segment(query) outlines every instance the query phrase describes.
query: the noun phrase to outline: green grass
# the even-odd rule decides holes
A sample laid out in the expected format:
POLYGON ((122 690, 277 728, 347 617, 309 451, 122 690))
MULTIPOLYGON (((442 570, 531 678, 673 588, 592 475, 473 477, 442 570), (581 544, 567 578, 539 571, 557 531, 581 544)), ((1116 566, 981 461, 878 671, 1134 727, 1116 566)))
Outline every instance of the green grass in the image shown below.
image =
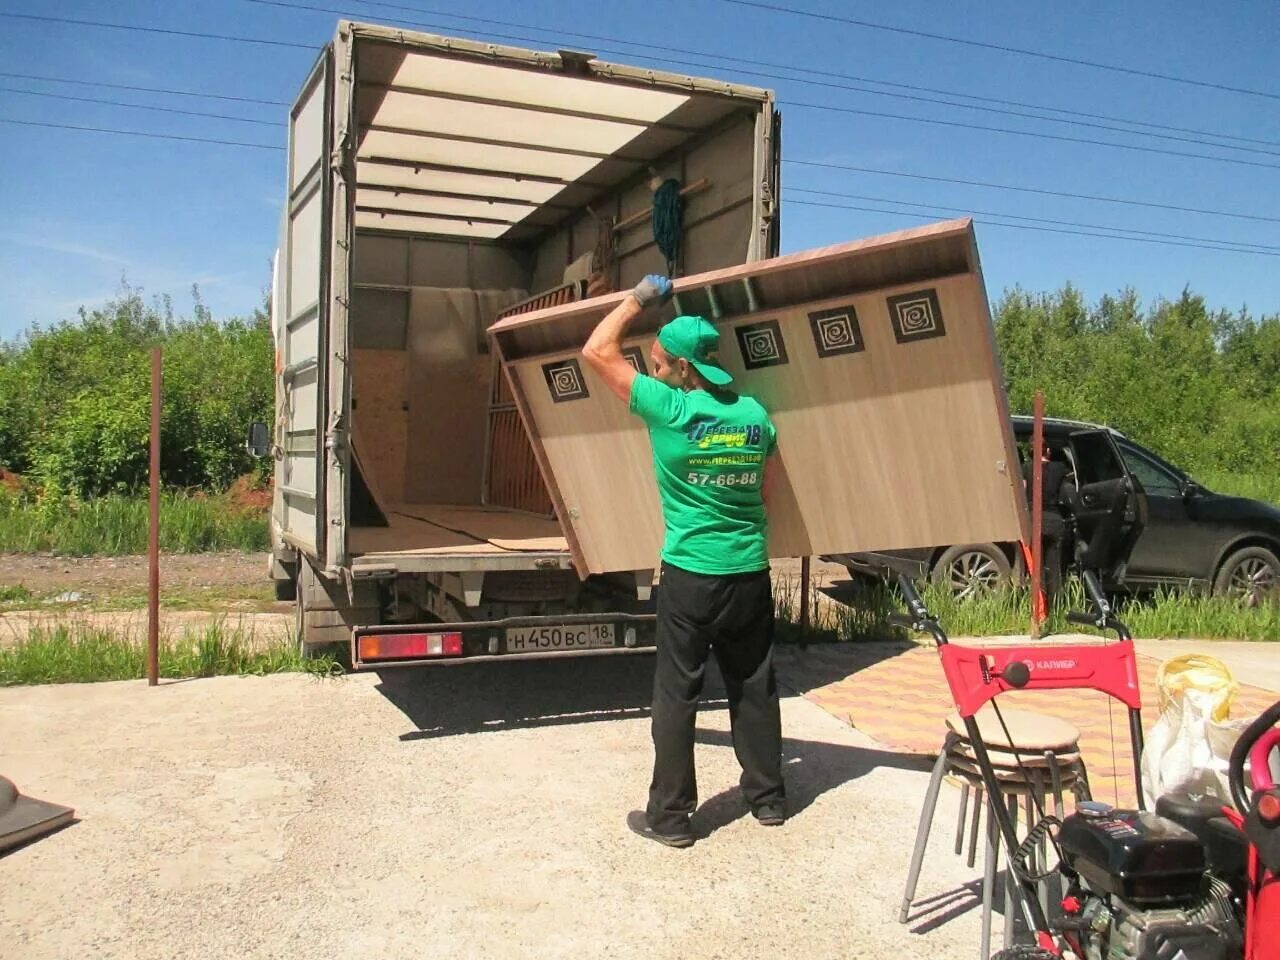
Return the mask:
POLYGON ((25 603, 33 599, 33 593, 22 584, 15 585, 0 585, 0 605, 12 605, 25 603))
MULTIPOLYGON (((0 492, 0 552, 49 552, 72 555, 127 555, 147 552, 149 507, 146 498, 112 496, 86 501, 67 500, 55 503, 31 503, 0 492)), ((229 549, 256 551, 268 549, 267 518, 262 513, 245 509, 220 496, 199 497, 181 493, 167 493, 162 496, 160 546, 166 552, 190 553, 229 549)))
MULTIPOLYGON (((0 647, 0 686, 140 679, 146 675, 145 646, 135 638, 112 631, 79 625, 32 626, 26 638, 12 645, 0 647)), ((263 639, 239 630, 228 631, 216 623, 204 629, 160 640, 159 676, 172 679, 235 675, 262 675, 301 671, 317 676, 330 676, 341 672, 341 664, 332 654, 302 659, 294 642, 284 637, 263 639)))
MULTIPOLYGON (((1179 638, 1208 640, 1280 641, 1280 599, 1251 608, 1229 599, 1189 593, 1163 592, 1146 596, 1118 599, 1117 613, 1135 637, 1147 639, 1179 638)), ((783 642, 859 641, 905 639, 908 632, 887 623, 888 613, 905 612, 905 605, 889 585, 859 584, 849 603, 821 602, 806 636, 800 630, 798 612, 798 584, 783 581, 776 586, 779 639, 783 642)), ((969 600, 959 601, 945 589, 929 584, 921 592, 926 604, 950 637, 1025 634, 1029 631, 1030 596, 1027 588, 1011 588, 969 600)), ((1044 629, 1047 634, 1091 632, 1065 620, 1066 609, 1085 610, 1082 589, 1072 582, 1063 593, 1044 629)))
MULTIPOLYGON (((816 610, 811 607, 809 629, 807 633, 800 627, 800 584, 788 577, 776 582, 774 587, 777 639, 781 642, 820 642, 890 640, 904 637, 904 633, 886 622, 887 615, 901 608, 887 589, 859 590, 857 604, 818 603, 816 610)), ((816 584, 811 591, 811 599, 817 594, 816 584)))
POLYGON ((1260 604, 1251 608, 1229 600, 1201 595, 1163 593, 1144 598, 1133 599, 1121 605, 1118 613, 1136 637, 1157 638, 1229 639, 1255 641, 1280 641, 1280 600, 1260 604))
POLYGON ((1195 479, 1213 492, 1260 500, 1273 504, 1280 505, 1280 475, 1269 473, 1245 474, 1222 471, 1208 470, 1195 473, 1195 479))

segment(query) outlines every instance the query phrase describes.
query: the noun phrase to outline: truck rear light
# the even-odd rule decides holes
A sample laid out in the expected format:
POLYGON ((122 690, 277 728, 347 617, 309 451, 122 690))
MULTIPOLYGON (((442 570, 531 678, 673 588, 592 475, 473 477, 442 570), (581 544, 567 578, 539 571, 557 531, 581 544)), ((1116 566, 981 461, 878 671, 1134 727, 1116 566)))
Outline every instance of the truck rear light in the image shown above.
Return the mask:
POLYGON ((461 656, 463 647, 461 632, 445 633, 407 633, 364 635, 359 638, 358 645, 359 659, 363 661, 405 659, 428 657, 444 657, 461 656))

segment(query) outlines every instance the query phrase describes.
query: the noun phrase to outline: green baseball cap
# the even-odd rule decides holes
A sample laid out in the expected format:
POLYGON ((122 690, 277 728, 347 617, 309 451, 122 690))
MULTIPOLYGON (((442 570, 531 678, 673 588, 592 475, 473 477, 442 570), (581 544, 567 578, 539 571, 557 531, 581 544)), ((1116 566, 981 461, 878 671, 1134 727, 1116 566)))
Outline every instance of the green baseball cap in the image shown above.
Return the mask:
POLYGON ((680 315, 659 329, 657 338, 660 345, 672 356, 686 360, 710 383, 721 386, 731 383, 734 378, 719 365, 718 352, 720 336, 718 331, 701 316, 680 315))

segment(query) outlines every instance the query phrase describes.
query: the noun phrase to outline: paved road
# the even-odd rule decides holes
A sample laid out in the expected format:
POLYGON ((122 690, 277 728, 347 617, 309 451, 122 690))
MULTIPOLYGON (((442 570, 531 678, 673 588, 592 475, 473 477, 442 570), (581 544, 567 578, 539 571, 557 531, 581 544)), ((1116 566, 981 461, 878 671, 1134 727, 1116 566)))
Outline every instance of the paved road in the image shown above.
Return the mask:
MULTIPOLYGON (((644 797, 649 771, 647 656, 570 662, 472 665, 315 681, 298 675, 169 683, 151 691, 136 682, 0 690, 0 769, 31 794, 75 805, 81 822, 0 859, 0 954, 7 958, 325 958, 522 957, 699 958, 769 956, 971 958, 977 946, 976 910, 922 933, 896 924, 897 901, 927 775, 917 760, 887 752, 802 698, 784 700, 785 750, 794 817, 783 829, 755 825, 739 799, 726 710, 717 695, 699 717, 698 756, 703 801, 695 820, 701 840, 689 851, 670 851, 629 835, 622 816, 644 797)), ((949 852, 943 828, 927 865, 922 893, 959 889, 973 875, 949 852)), ((958 796, 945 790, 939 822, 954 824, 958 796)))
POLYGON ((1223 661, 1237 681, 1280 693, 1280 644, 1260 642, 1224 641, 1203 641, 1176 639, 1155 640, 1136 640, 1137 651, 1162 661, 1190 653, 1208 654, 1223 661))

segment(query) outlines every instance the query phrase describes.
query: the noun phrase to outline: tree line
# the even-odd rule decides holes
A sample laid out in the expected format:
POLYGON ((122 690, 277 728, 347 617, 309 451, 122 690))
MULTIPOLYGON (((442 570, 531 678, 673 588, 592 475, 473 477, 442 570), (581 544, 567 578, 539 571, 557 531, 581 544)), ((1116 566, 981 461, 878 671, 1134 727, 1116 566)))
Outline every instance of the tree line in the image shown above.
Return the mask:
POLYGON ((1176 300, 1158 300, 1144 307, 1134 290, 1104 296, 1091 306, 1070 284, 1057 292, 1036 294, 1017 288, 1005 292, 994 309, 996 335, 1012 410, 1030 413, 1036 389, 1044 391, 1046 414, 1112 425, 1195 476, 1252 478, 1265 489, 1277 490, 1280 476, 1280 315, 1255 317, 1246 310, 1211 310, 1202 298, 1186 288, 1176 300))
POLYGON ((15 340, 0 346, 0 464, 46 494, 85 497, 145 490, 149 468, 150 400, 150 351, 155 346, 163 347, 164 404, 161 422, 162 480, 170 488, 222 490, 239 477, 260 468, 243 447, 248 423, 272 420, 274 347, 266 308, 226 321, 215 320, 193 287, 194 308, 190 316, 177 318, 169 298, 144 299, 140 291, 128 289, 98 310, 80 310, 77 318, 47 327, 34 327, 15 340))
MULTIPOLYGON (((128 287, 110 303, 48 327, 35 327, 0 347, 0 464, 46 494, 84 498, 144 490, 148 471, 150 348, 161 345, 165 356, 165 407, 162 423, 162 476, 167 487, 220 490, 245 473, 266 469, 243 450, 247 424, 272 421, 274 349, 266 305, 246 317, 216 321, 193 288, 194 310, 180 319, 167 298, 147 299, 128 287)), ((1035 390, 1044 391, 1048 415, 1110 424, 1197 476, 1262 478, 1263 490, 1275 490, 1280 471, 1280 315, 1255 317, 1246 310, 1210 309, 1201 297, 1185 289, 1178 298, 1143 304, 1132 289, 1105 296, 1092 305, 1071 285, 1049 294, 1008 289, 994 306, 995 330, 1012 411, 1030 412, 1035 390)))

